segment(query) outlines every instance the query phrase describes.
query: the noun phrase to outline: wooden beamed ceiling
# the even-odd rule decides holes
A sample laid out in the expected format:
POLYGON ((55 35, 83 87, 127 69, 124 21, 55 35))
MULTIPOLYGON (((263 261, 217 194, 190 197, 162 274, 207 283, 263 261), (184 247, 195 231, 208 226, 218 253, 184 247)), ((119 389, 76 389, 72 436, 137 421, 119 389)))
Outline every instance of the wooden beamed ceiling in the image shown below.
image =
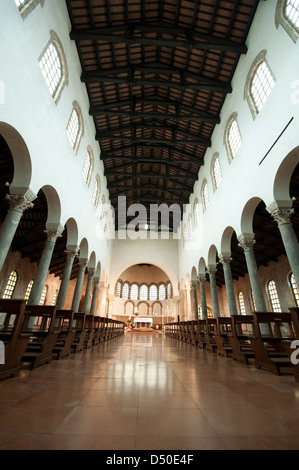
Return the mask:
POLYGON ((205 152, 211 145, 211 138, 215 125, 220 123, 220 113, 226 95, 232 91, 231 81, 240 56, 247 53, 246 38, 259 0, 218 1, 212 2, 205 0, 138 1, 134 0, 66 0, 71 22, 70 39, 76 42, 82 68, 81 80, 86 86, 90 102, 89 114, 93 117, 105 172, 111 202, 117 215, 118 192, 127 197, 127 205, 138 203, 148 208, 150 202, 158 204, 186 204, 198 177, 198 171, 204 163, 205 152))

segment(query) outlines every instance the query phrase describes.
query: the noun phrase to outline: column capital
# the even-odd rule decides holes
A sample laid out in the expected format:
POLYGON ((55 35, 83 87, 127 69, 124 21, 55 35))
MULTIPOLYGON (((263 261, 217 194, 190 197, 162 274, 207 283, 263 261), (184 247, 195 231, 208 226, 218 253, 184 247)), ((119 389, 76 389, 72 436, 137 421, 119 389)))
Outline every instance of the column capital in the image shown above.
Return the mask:
POLYGON ((229 267, 232 260, 232 257, 227 255, 220 254, 219 256, 219 260, 221 264, 225 267, 229 267))
POLYGON ((74 261, 75 257, 77 256, 79 251, 79 247, 77 247, 73 249, 69 249, 65 250, 67 260, 70 261, 74 261))
POLYGON ((207 272, 209 275, 210 276, 215 276, 217 271, 217 270, 216 266, 208 266, 207 272))
POLYGON ((31 202, 36 196, 32 194, 34 193, 27 194, 28 192, 26 194, 20 195, 14 195, 6 194, 5 198, 9 203, 9 209, 21 213, 22 215, 24 211, 33 207, 35 205, 31 202))
POLYGON ((94 285, 97 286, 99 285, 100 281, 101 280, 97 277, 94 277, 93 280, 94 285))
POLYGON ((53 243, 55 243, 57 239, 58 238, 62 236, 63 229, 64 228, 60 227, 59 228, 55 230, 51 229, 46 229, 45 232, 47 236, 47 241, 49 241, 53 243))
POLYGON ((78 263, 81 269, 84 270, 85 270, 88 264, 88 259, 83 258, 79 258, 79 259, 78 263))
POLYGON ((197 280, 192 280, 191 283, 192 288, 197 288, 197 280))
POLYGON ((294 208, 285 208, 275 207, 274 210, 271 206, 267 208, 274 220, 277 222, 278 226, 291 223, 290 220, 294 212, 294 208))
POLYGON ((93 268, 88 268, 88 278, 91 279, 93 278, 95 271, 95 269, 93 268))
POLYGON ((245 251, 243 252, 253 251, 253 248, 256 242, 256 240, 252 238, 246 238, 246 237, 242 235, 243 236, 238 237, 239 241, 238 246, 239 246, 245 251))
POLYGON ((198 279, 200 283, 203 283, 206 279, 206 274, 204 273, 202 273, 198 275, 198 279))

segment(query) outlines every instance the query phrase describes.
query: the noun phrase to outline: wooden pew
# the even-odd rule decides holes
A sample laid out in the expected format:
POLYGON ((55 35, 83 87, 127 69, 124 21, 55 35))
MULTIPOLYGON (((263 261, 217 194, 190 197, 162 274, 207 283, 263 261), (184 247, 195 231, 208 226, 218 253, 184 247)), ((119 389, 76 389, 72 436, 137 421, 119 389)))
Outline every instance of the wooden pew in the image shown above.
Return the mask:
POLYGON ((232 350, 232 359, 248 364, 250 359, 254 359, 255 356, 251 344, 250 339, 253 335, 253 329, 254 319, 253 315, 232 315, 232 331, 229 336, 229 340, 232 350))
POLYGON ((72 343, 71 348, 72 353, 77 353, 83 350, 84 346, 85 334, 86 334, 85 329, 85 320, 86 316, 84 313, 78 312, 74 312, 73 321, 73 328, 75 332, 74 338, 72 343))
MULTIPOLYGON (((299 308, 297 307, 291 307, 289 309, 291 313, 293 323, 295 332, 296 340, 299 340, 299 308)), ((295 361, 298 361, 299 357, 299 351, 297 354, 296 351, 298 351, 298 347, 296 344, 294 349, 294 346, 291 341, 290 341, 286 343, 286 345, 287 351, 290 358, 291 359, 293 353, 295 353, 295 361)), ((294 377, 297 383, 298 381, 299 383, 299 362, 298 364, 294 363, 294 377)))
POLYGON ((190 330, 191 344, 196 347, 198 346, 199 339, 199 335, 198 320, 192 320, 190 323, 190 330))
POLYGON ((209 318, 207 319, 206 320, 206 331, 205 335, 206 343, 206 349, 211 352, 215 352, 217 350, 216 335, 217 323, 217 319, 215 318, 209 318))
POLYGON ((57 341, 52 351, 54 359, 60 359, 69 356, 71 353, 71 347, 74 339, 75 333, 73 326, 74 312, 71 310, 56 310, 55 328, 58 332, 58 336, 57 341))
POLYGON ((215 338, 217 346, 217 354, 227 357, 231 356, 232 352, 232 348, 230 344, 229 337, 232 331, 232 317, 216 317, 216 331, 215 338))
POLYGON ((26 300, 18 300, 0 299, 0 339, 4 344, 4 364, 0 364, 0 380, 8 377, 17 376, 21 370, 22 364, 21 360, 23 355, 27 348, 30 337, 30 334, 21 333, 22 324, 23 326, 24 313, 26 306, 26 300))
POLYGON ((200 319, 202 320, 198 320, 198 328, 199 332, 198 339, 198 347, 202 349, 205 349, 206 347, 206 339, 207 323, 205 319, 200 319))
POLYGON ((102 325, 102 318, 98 316, 95 316, 94 319, 93 325, 94 331, 92 343, 93 346, 99 345, 101 343, 102 325))
POLYGON ((251 343, 255 358, 255 366, 258 368, 264 368, 278 375, 280 375, 282 368, 292 368, 294 367, 287 352, 286 345, 289 341, 295 340, 295 333, 291 313, 287 312, 278 313, 274 312, 253 312, 254 322, 254 336, 250 338, 251 343))
POLYGON ((28 306, 27 304, 24 314, 24 319, 21 332, 26 334, 30 333, 30 339, 27 348, 22 357, 22 363, 30 363, 30 369, 32 370, 39 366, 52 361, 52 352, 58 337, 58 330, 54 330, 55 322, 56 306, 42 306, 36 305, 28 306))
POLYGON ((94 329, 94 316, 89 314, 86 314, 85 319, 85 332, 84 345, 84 349, 90 349, 93 343, 94 329))

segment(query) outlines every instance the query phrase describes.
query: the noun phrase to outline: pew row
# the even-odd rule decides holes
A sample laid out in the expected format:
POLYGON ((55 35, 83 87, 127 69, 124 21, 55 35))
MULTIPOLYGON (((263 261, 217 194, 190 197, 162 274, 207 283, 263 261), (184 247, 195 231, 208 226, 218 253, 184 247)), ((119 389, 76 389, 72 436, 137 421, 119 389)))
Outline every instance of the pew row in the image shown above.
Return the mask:
POLYGON ((23 323, 24 313, 26 306, 25 300, 12 300, 0 299, 0 339, 3 343, 4 347, 3 356, 4 354, 4 363, 0 365, 0 379, 17 376, 21 370, 22 364, 21 360, 27 348, 30 337, 29 333, 21 332, 23 323))

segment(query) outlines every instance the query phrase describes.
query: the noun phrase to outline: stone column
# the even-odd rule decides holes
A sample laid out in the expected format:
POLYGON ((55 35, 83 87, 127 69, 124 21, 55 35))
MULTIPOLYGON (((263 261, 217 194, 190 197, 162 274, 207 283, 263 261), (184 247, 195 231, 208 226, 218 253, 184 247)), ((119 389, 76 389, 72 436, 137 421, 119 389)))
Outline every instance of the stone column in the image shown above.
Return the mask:
POLYGON ((253 247, 256 242, 252 235, 251 237, 242 235, 238 237, 240 242, 239 245, 244 251, 248 273, 250 281, 251 287, 255 302, 256 309, 257 311, 266 312, 267 308, 263 289, 260 280, 257 266, 253 249, 253 247))
POLYGON ((208 270, 210 282, 210 287, 212 300, 213 308, 213 316, 216 317, 220 317, 220 313, 218 297, 215 273, 216 275, 216 268, 210 266, 208 270))
POLYGON ((193 306, 194 318, 196 320, 198 320, 198 310, 197 293, 197 281, 192 281, 191 285, 192 291, 193 306))
POLYGON ((29 191, 23 195, 6 195, 6 198, 9 202, 9 209, 0 230, 0 272, 2 269, 4 264, 12 242, 21 218, 25 210, 33 207, 32 201, 37 197, 29 191))
POLYGON ((176 296, 175 295, 172 299, 172 301, 174 305, 174 321, 179 321, 179 307, 180 297, 176 296))
POLYGON ((115 297, 115 295, 113 294, 108 294, 108 301, 107 312, 107 316, 108 318, 112 318, 113 310, 113 305, 115 297))
POLYGON ((79 272, 77 278, 74 294, 71 308, 74 312, 78 312, 80 302, 82 287, 86 266, 87 268, 88 260, 86 259, 83 258, 79 259, 79 272))
POLYGON ((93 290, 91 303, 90 312, 91 315, 94 315, 97 298, 97 295, 99 283, 99 278, 94 277, 93 280, 94 288, 93 290))
POLYGON ((202 319, 206 319, 208 318, 207 309, 206 297, 205 290, 205 274, 200 274, 198 278, 199 278, 200 286, 201 303, 202 315, 202 319))
POLYGON ((95 269, 89 268, 88 271, 88 278, 85 293, 83 307, 83 313, 85 313, 87 314, 89 310, 90 298, 92 286, 93 279, 95 271, 95 269))
POLYGON ((286 253, 288 260, 296 282, 299 288, 299 246, 298 241, 290 220, 291 217, 294 212, 294 208, 279 208, 276 203, 266 208, 272 216, 277 223, 279 229, 286 253))
POLYGON ((222 255, 220 255, 219 259, 223 266, 226 290, 228 302, 229 307, 230 315, 237 315, 238 313, 237 307, 234 290, 233 282, 230 265, 231 259, 231 257, 222 255))
POLYGON ((72 270, 74 260, 78 253, 78 247, 76 247, 76 248, 72 250, 70 249, 66 250, 66 262, 62 279, 57 299, 56 305, 57 309, 63 309, 64 307, 66 297, 72 270))
POLYGON ((38 267, 28 301, 28 305, 38 305, 45 283, 51 260, 57 238, 60 237, 63 231, 63 227, 60 226, 57 230, 45 230, 47 235, 47 239, 39 262, 38 267))
POLYGON ((185 288, 186 294, 186 305, 187 311, 186 320, 188 321, 192 320, 191 302, 191 297, 190 293, 191 289, 191 287, 188 283, 185 288))

